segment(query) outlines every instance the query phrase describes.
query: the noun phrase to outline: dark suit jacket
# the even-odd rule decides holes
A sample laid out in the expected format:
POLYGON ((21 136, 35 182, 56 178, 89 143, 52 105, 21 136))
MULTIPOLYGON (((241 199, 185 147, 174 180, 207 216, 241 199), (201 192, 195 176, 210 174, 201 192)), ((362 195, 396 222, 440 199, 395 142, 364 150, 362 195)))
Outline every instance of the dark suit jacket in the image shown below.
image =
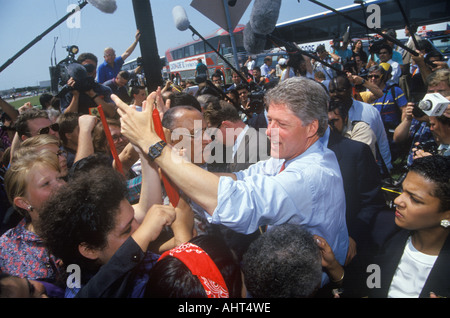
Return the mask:
POLYGON ((252 117, 247 120, 247 124, 252 127, 258 130, 261 129, 267 128, 268 127, 267 122, 264 111, 260 112, 262 113, 253 114, 252 117))
MULTIPOLYGON (((391 237, 386 243, 381 252, 372 259, 370 263, 380 265, 381 283, 379 288, 368 289, 364 283, 370 273, 365 273, 366 267, 360 269, 357 279, 352 279, 354 273, 349 272, 349 277, 351 280, 350 284, 358 280, 363 291, 358 294, 358 296, 368 296, 374 298, 386 298, 389 290, 390 285, 403 253, 407 240, 411 233, 406 230, 400 230, 391 237)), ((434 292, 437 296, 450 297, 450 236, 448 236, 428 277, 420 294, 419 298, 428 298, 430 292, 434 292)), ((345 290, 354 291, 353 285, 349 288, 344 287, 345 290)))
MULTIPOLYGON (((346 138, 339 134, 331 131, 328 143, 328 148, 334 152, 338 161, 343 179, 346 202, 346 217, 349 234, 356 242, 359 247, 370 248, 372 240, 370 235, 373 223, 378 212, 386 207, 381 187, 381 178, 378 167, 369 146, 363 143, 346 138), (366 243, 370 245, 366 247, 366 243)), ((360 248, 357 249, 359 254, 360 248)))

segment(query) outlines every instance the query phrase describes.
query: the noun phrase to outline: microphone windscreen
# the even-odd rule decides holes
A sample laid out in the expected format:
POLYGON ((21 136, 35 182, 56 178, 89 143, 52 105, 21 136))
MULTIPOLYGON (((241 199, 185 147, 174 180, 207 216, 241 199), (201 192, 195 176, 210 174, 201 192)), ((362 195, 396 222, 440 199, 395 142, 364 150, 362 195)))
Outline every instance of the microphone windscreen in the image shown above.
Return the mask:
POLYGON ((254 33, 266 35, 272 33, 275 28, 279 15, 281 4, 281 0, 255 0, 251 13, 250 18, 250 23, 252 27, 254 33))
POLYGON ((349 26, 343 36, 343 41, 344 43, 348 43, 349 42, 350 34, 350 26, 349 26))
POLYGON ((250 54, 257 54, 263 51, 265 47, 266 41, 266 36, 264 35, 259 35, 254 33, 251 26, 250 22, 249 21, 244 29, 243 36, 244 47, 247 53, 250 54))
POLYGON ((172 10, 172 14, 176 28, 181 31, 184 31, 189 28, 190 24, 189 20, 186 14, 185 9, 181 6, 175 6, 172 10))
POLYGON ((101 11, 105 13, 114 13, 117 8, 116 1, 114 0, 88 0, 88 4, 89 3, 101 11))

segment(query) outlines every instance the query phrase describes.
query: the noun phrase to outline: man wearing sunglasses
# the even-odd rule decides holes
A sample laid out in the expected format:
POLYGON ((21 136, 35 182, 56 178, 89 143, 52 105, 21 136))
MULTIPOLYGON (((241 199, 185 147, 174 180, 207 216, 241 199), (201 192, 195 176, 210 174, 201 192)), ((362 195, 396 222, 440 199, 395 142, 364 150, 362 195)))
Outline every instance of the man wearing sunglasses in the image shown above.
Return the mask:
POLYGON ((408 102, 402 89, 397 85, 392 85, 388 84, 392 71, 392 67, 386 63, 380 63, 380 65, 372 66, 369 70, 368 80, 383 90, 383 96, 377 99, 373 102, 373 106, 380 112, 389 142, 393 162, 399 156, 401 155, 401 150, 398 144, 393 142, 393 137, 395 129, 401 122, 404 116, 404 111, 408 102))
POLYGON ((15 124, 16 130, 21 141, 23 141, 31 137, 36 136, 42 134, 49 134, 54 136, 59 139, 59 126, 57 123, 53 123, 49 118, 48 114, 45 110, 41 110, 32 108, 19 115, 15 124))

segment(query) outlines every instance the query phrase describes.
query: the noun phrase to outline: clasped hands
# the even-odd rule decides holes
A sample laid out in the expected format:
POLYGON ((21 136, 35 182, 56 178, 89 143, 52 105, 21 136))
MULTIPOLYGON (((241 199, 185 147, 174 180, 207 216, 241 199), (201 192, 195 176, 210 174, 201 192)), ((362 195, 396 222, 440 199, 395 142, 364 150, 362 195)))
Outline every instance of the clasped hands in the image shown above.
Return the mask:
POLYGON ((153 121, 153 110, 157 108, 160 118, 166 109, 160 93, 160 88, 158 91, 152 92, 143 103, 141 112, 123 102, 119 97, 113 94, 111 98, 118 107, 117 111, 120 116, 121 126, 121 132, 129 139, 131 143, 137 146, 146 154, 148 147, 160 141, 162 139, 157 135, 153 121))

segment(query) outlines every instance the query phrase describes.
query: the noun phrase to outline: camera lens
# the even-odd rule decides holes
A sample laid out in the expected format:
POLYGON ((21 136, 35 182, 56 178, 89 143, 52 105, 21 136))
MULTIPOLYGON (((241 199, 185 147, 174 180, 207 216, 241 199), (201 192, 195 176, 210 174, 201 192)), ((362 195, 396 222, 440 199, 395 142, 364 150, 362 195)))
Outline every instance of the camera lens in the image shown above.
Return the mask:
POLYGON ((432 105, 431 101, 427 100, 423 100, 419 102, 418 106, 421 110, 426 111, 430 110, 432 107, 432 105))

